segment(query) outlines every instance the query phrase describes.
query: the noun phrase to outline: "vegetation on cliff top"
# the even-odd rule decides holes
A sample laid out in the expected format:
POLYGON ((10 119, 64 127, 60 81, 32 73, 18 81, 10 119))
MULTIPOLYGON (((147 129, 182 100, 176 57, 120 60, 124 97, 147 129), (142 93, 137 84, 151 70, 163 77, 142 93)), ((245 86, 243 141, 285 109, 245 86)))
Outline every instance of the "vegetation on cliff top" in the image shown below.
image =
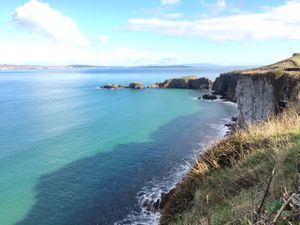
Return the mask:
POLYGON ((292 57, 289 58, 276 63, 269 66, 266 67, 272 67, 285 68, 296 67, 300 67, 300 53, 294 53, 292 57))
POLYGON ((294 53, 292 57, 286 59, 270 65, 252 69, 239 71, 235 71, 226 74, 231 74, 250 75, 257 75, 269 73, 279 73, 288 75, 299 76, 300 78, 300 53, 294 53))
POLYGON ((241 130, 232 134, 210 148, 202 154, 190 173, 178 186, 172 194, 166 204, 162 213, 161 224, 185 225, 216 224, 276 224, 298 224, 300 220, 300 206, 298 193, 300 186, 300 117, 295 111, 291 110, 269 120, 259 125, 254 125, 247 130, 241 130), (269 181, 271 186, 267 189, 269 181), (265 201, 262 200, 267 193, 265 201), (288 204, 284 205, 289 198, 288 204), (258 208, 262 205, 260 212, 258 208), (271 171, 275 171, 274 176, 271 171))

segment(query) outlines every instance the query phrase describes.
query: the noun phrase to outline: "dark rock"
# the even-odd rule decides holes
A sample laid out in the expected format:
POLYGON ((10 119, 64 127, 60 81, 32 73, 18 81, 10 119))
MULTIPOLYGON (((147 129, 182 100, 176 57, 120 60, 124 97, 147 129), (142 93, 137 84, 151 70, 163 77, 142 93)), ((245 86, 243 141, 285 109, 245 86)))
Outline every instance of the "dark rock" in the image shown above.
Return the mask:
POLYGON ((143 208, 147 210, 146 211, 154 213, 160 210, 160 199, 155 199, 157 200, 145 200, 142 205, 143 208))
POLYGON ((222 99, 225 99, 231 101, 235 101, 235 92, 240 75, 237 73, 233 73, 235 72, 231 73, 221 74, 215 81, 212 86, 212 89, 216 95, 222 95, 222 99))
POLYGON ((160 199, 158 199, 153 203, 152 210, 153 212, 154 210, 154 212, 159 210, 160 208, 160 199))
POLYGON ((175 192, 175 188, 171 190, 167 193, 162 193, 161 196, 160 209, 163 209, 166 203, 170 200, 171 196, 173 196, 175 192))
POLYGON ((237 117, 231 117, 231 121, 233 122, 237 122, 237 117))
POLYGON ((145 88, 144 84, 137 82, 132 82, 134 83, 130 83, 129 86, 130 89, 144 89, 145 88))
POLYGON ((211 88, 213 82, 207 78, 198 78, 200 79, 190 80, 189 83, 189 88, 192 89, 210 89, 210 86, 211 88))
POLYGON ((235 129, 236 127, 236 123, 228 123, 224 125, 229 128, 231 130, 235 129))
POLYGON ((213 94, 204 94, 202 97, 203 99, 208 100, 217 100, 217 96, 213 94))
POLYGON ((174 194, 175 190, 176 189, 172 189, 170 192, 166 193, 162 193, 160 197, 160 199, 146 200, 142 203, 142 207, 147 211, 153 213, 157 212, 164 208, 165 204, 169 201, 170 197, 174 194))
POLYGON ((113 89, 124 88, 127 86, 116 84, 108 84, 101 86, 101 88, 106 89, 113 89))
POLYGON ((299 57, 300 55, 300 53, 295 53, 294 52, 293 57, 299 57))
POLYGON ((231 120, 232 121, 224 125, 228 128, 227 134, 226 132, 226 135, 230 135, 231 134, 237 130, 237 117, 232 117, 231 120))

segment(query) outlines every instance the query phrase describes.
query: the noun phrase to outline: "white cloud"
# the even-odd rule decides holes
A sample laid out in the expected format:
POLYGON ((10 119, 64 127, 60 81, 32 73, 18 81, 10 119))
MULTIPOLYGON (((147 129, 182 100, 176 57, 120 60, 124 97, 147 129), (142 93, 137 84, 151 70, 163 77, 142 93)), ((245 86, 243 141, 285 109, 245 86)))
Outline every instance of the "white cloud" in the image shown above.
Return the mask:
POLYGON ((183 16, 183 14, 179 13, 166 13, 161 15, 162 18, 173 19, 177 19, 183 16))
MULTIPOLYGON (((175 20, 152 18, 136 18, 128 20, 127 29, 134 31, 154 32, 162 34, 188 37, 212 39, 218 41, 247 40, 251 39, 258 40, 272 39, 272 38, 289 40, 294 39, 300 40, 300 0, 291 0, 280 6, 269 9, 261 13, 249 13, 227 16, 195 20, 175 20)), ((225 3, 220 1, 221 5, 225 3)))
POLYGON ((176 4, 180 3, 181 0, 161 0, 161 4, 163 5, 167 5, 176 4))
POLYGON ((107 44, 109 40, 109 37, 107 36, 100 36, 99 39, 102 44, 107 44))
POLYGON ((225 9, 227 6, 226 0, 218 0, 216 4, 216 7, 220 9, 225 9))
POLYGON ((200 0, 200 4, 204 7, 211 9, 213 12, 217 13, 226 9, 228 5, 227 4, 226 0, 218 0, 215 2, 208 2, 205 0, 200 0))
POLYGON ((100 46, 92 46, 94 47, 84 46, 85 47, 61 42, 54 42, 50 40, 29 36, 25 37, 23 36, 12 39, 5 39, 0 37, 0 47, 1 51, 0 58, 0 64, 4 64, 55 65, 63 65, 84 64, 93 65, 116 66, 130 66, 154 64, 174 64, 191 62, 190 53, 188 59, 186 56, 175 51, 170 51, 155 49, 146 49, 136 48, 136 49, 117 46, 105 49, 100 46))
POLYGON ((15 12, 13 16, 13 22, 20 27, 28 30, 31 32, 46 36, 60 41, 71 42, 77 44, 84 45, 88 45, 88 42, 85 37, 81 34, 77 25, 73 19, 69 17, 65 16, 59 11, 50 7, 50 5, 42 2, 38 0, 30 0, 30 1, 18 7, 15 12))
POLYGON ((158 6, 160 7, 146 8, 144 8, 140 11, 142 12, 144 16, 149 16, 159 18, 173 19, 177 19, 184 16, 185 15, 179 12, 175 12, 171 10, 169 9, 171 8, 166 8, 162 6, 158 6))

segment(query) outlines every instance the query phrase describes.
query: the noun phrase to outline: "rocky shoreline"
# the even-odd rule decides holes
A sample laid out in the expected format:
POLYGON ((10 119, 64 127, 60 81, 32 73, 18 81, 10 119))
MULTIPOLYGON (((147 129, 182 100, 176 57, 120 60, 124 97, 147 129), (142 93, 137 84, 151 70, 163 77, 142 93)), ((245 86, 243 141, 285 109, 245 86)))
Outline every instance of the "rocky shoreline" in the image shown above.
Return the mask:
MULTIPOLYGON (((147 212, 152 213, 157 213, 161 212, 169 201, 173 196, 175 194, 176 190, 177 187, 175 187, 170 190, 171 191, 164 193, 166 192, 161 193, 160 198, 157 199, 147 200, 146 201, 142 203, 142 206, 147 212)), ((237 129, 237 123, 236 125, 237 119, 237 117, 233 117, 235 116, 231 117, 229 122, 223 125, 228 129, 224 137, 228 136, 229 135, 237 129)), ((179 183, 181 182, 180 180, 179 183)))
MULTIPOLYGON (((198 89, 206 89, 210 91, 198 99, 210 100, 214 100, 218 99, 217 95, 220 95, 223 100, 237 103, 239 114, 237 117, 232 117, 230 122, 224 125, 229 128, 228 136, 237 129, 245 128, 249 123, 258 122, 267 119, 269 115, 275 114, 281 111, 283 106, 282 102, 285 101, 291 104, 299 104, 300 96, 300 54, 294 54, 291 58, 272 65, 256 69, 240 71, 236 71, 220 75, 213 83, 209 81, 209 86, 202 86, 198 89)), ((167 193, 162 193, 159 199, 144 202, 143 207, 151 213, 163 212, 166 205, 169 202, 170 198, 174 198, 174 194, 176 191, 176 187, 167 193)), ((164 82, 155 84, 160 88, 187 88, 192 89, 190 81, 172 79, 164 82)), ((288 105, 284 103, 284 108, 288 105)))
MULTIPOLYGON (((233 132, 237 129, 246 128, 249 124, 259 122, 267 119, 271 115, 280 113, 285 108, 292 104, 296 109, 300 109, 299 103, 300 101, 300 53, 295 53, 292 57, 271 65, 255 69, 231 72, 222 74, 216 79, 212 85, 213 93, 203 96, 203 99, 214 100, 219 94, 225 100, 237 103, 239 113, 238 117, 232 117, 230 123, 224 124, 233 132)), ((172 201, 168 202, 172 198, 176 198, 176 194, 177 186, 168 193, 161 196, 161 200, 152 206, 154 208, 158 205, 158 209, 162 214, 163 218, 165 206, 171 204, 172 201)))

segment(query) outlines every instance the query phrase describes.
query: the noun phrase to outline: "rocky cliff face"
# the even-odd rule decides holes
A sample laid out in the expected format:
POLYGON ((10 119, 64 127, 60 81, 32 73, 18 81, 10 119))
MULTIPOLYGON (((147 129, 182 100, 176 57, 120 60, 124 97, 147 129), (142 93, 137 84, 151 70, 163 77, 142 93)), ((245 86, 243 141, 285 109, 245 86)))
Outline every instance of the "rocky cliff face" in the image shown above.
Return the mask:
POLYGON ((268 118, 272 114, 280 112, 285 106, 293 104, 298 106, 300 101, 300 54, 294 54, 291 58, 272 65, 251 70, 237 71, 225 74, 221 74, 219 78, 217 78, 212 87, 216 94, 223 95, 226 99, 237 102, 239 111, 238 121, 237 122, 239 127, 244 127, 251 123, 264 120, 268 118))
POLYGON ((272 84, 266 76, 262 76, 254 77, 245 76, 239 78, 235 91, 235 99, 236 97, 239 113, 237 122, 239 127, 245 126, 246 124, 267 119, 268 116, 276 111, 276 102, 274 94, 274 89, 272 84))
POLYGON ((237 73, 229 73, 227 74, 221 74, 215 81, 212 86, 212 88, 214 92, 214 94, 221 95, 226 99, 232 101, 236 101, 235 96, 235 91, 240 75, 237 73))

